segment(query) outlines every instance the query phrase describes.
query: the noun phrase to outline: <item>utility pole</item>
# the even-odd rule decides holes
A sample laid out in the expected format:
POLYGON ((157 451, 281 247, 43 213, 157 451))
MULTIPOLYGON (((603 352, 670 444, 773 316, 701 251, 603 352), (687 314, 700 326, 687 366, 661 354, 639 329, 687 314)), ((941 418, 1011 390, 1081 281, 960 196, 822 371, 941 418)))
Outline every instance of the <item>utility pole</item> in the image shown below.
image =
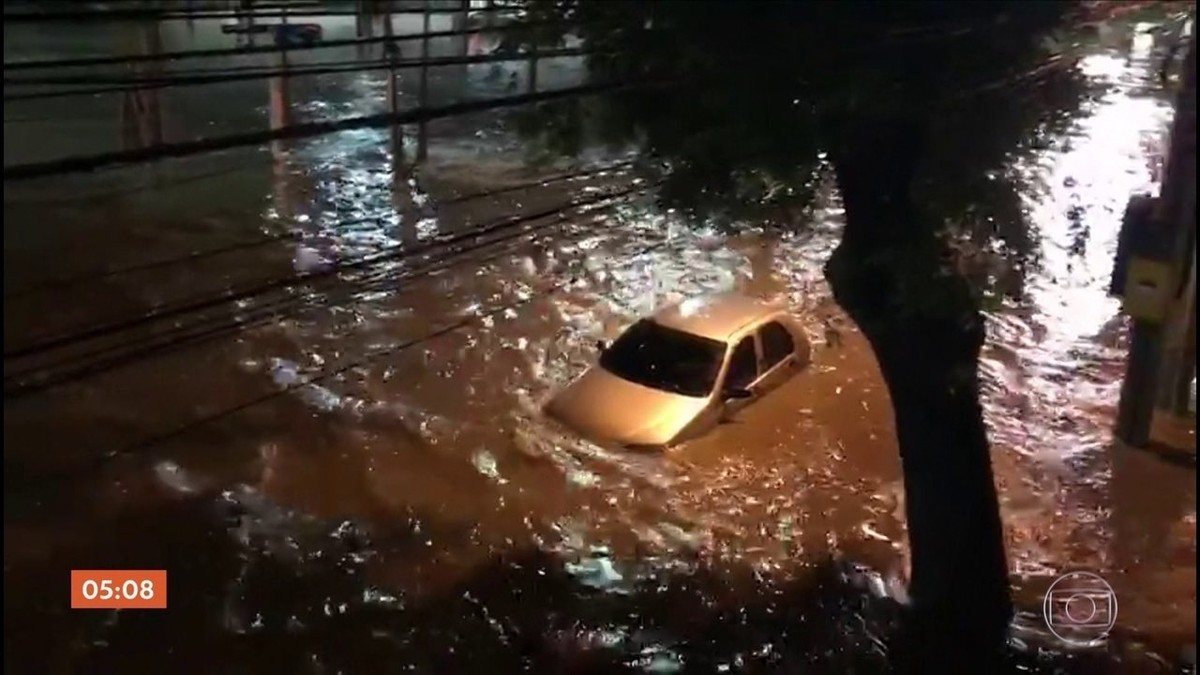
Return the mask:
MULTIPOLYGON (((465 31, 470 24, 470 0, 460 0, 458 10, 452 16, 452 29, 456 31, 465 31)), ((450 56, 459 57, 466 57, 469 52, 470 38, 464 34, 451 38, 452 50, 450 56)), ((450 66, 456 73, 454 80, 461 83, 466 81, 467 66, 465 63, 461 65, 450 66)))
MULTIPOLYGON (((403 246, 409 246, 417 241, 417 217, 413 192, 409 179, 412 174, 411 169, 405 160, 402 126, 394 122, 390 128, 390 139, 392 154, 392 199, 399 221, 399 235, 403 246)), ((401 106, 399 84, 396 66, 401 54, 399 43, 389 40, 384 43, 389 65, 387 94, 389 102, 389 111, 393 114, 399 114, 401 106)), ((392 37, 394 30, 392 26, 390 11, 384 25, 385 36, 392 37)), ((420 143, 424 133, 423 122, 418 133, 418 157, 420 153, 420 143)), ((428 0, 426 0, 425 15, 428 18, 428 0)), ((424 39, 421 52, 425 54, 424 39)), ((422 66, 422 75, 426 72, 422 66)))
POLYGON ((1123 298, 1123 309, 1132 319, 1129 353, 1119 401, 1116 428, 1116 437, 1132 447, 1142 447, 1149 443, 1155 408, 1164 407, 1173 412, 1186 407, 1195 366, 1195 311, 1194 278, 1195 242, 1195 38, 1190 39, 1182 84, 1179 92, 1161 195, 1157 198, 1141 195, 1131 198, 1121 227, 1112 291, 1123 298), (1180 389, 1185 389, 1182 405, 1179 400, 1180 389))
POLYGON ((1196 211, 1196 63, 1195 38, 1188 38, 1179 89, 1176 98, 1167 165, 1157 217, 1174 227, 1172 286, 1172 303, 1165 328, 1156 404, 1158 409, 1167 414, 1182 415, 1187 413, 1195 370, 1196 330, 1195 281, 1196 211))
MULTIPOLYGON (((1160 378, 1158 409, 1177 417, 1186 417, 1191 411, 1193 384, 1196 374, 1197 327, 1196 322, 1196 250, 1193 243, 1187 281, 1181 294, 1176 301, 1176 308, 1165 339, 1160 378)), ((1193 205, 1193 232, 1195 226, 1193 205)))
MULTIPOLYGON (((373 37, 374 33, 374 28, 373 21, 375 12, 373 6, 374 0, 356 0, 356 9, 355 13, 356 25, 356 37, 360 40, 373 37)), ((369 55, 370 49, 368 44, 359 43, 356 48, 360 59, 364 59, 369 55)), ((384 34, 389 36, 390 32, 384 34)), ((390 27, 386 30, 390 31, 390 27)))
POLYGON ((195 31, 195 24, 193 14, 195 11, 195 0, 184 0, 184 12, 186 16, 186 25, 190 35, 194 35, 195 31))
POLYGON ((1132 447, 1143 447, 1150 441, 1163 331, 1162 325, 1167 313, 1170 268, 1169 233, 1153 216, 1159 200, 1148 195, 1136 195, 1130 199, 1123 218, 1113 276, 1112 293, 1123 298, 1122 310, 1131 317, 1129 350, 1121 388, 1115 431, 1117 438, 1132 447))
POLYGON ((528 74, 528 93, 536 93, 538 89, 539 44, 539 37, 538 28, 536 27, 531 30, 531 39, 529 45, 528 74))
POLYGON ((254 0, 239 0, 238 25, 240 30, 240 34, 236 41, 240 44, 245 44, 249 46, 255 46, 256 41, 255 36, 254 24, 255 20, 252 4, 254 0))
MULTIPOLYGON (((399 44, 393 40, 389 39, 384 43, 389 68, 386 93, 391 114, 396 115, 400 113, 400 92, 397 71, 397 64, 400 54, 399 44)), ((404 163, 403 131, 400 124, 394 121, 389 125, 390 137, 390 147, 392 154, 392 169, 394 180, 398 185, 404 173, 403 169, 404 163)), ((390 10, 386 15, 383 25, 384 37, 392 38, 394 34, 390 10)))
MULTIPOLYGON (((288 71, 289 67, 289 60, 287 47, 290 39, 287 23, 286 9, 281 17, 281 22, 275 33, 276 44, 280 47, 279 56, 279 73, 269 79, 269 123, 272 131, 278 130, 291 125, 290 91, 288 71)), ((272 146, 282 150, 282 141, 273 141, 272 146)))
MULTIPOLYGON (((290 104, 290 92, 288 72, 289 64, 287 49, 290 40, 285 9, 281 14, 281 21, 275 32, 275 41, 280 48, 279 55, 279 74, 268 80, 269 109, 269 123, 271 130, 278 130, 292 125, 292 110, 290 104)), ((286 217, 291 215, 291 207, 290 172, 287 159, 287 148, 284 140, 275 139, 270 144, 272 159, 276 208, 286 217)))
MULTIPOLYGON (((430 5, 430 0, 425 0, 423 15, 422 29, 426 36, 421 39, 421 54, 422 64, 420 69, 419 92, 419 107, 428 108, 429 78, 427 61, 430 55, 430 43, 427 35, 430 31, 431 20, 430 5)), ((428 128, 427 121, 423 119, 418 124, 417 162, 424 162, 428 155, 428 128)))
MULTIPOLYGON (((123 94, 121 111, 122 145, 127 149, 144 148, 162 144, 166 140, 163 129, 162 94, 158 88, 128 90, 123 94)), ((135 30, 136 52, 153 56, 162 52, 162 41, 158 22, 141 22, 135 30)), ((131 66, 135 78, 157 78, 163 76, 160 62, 137 63, 131 66)))

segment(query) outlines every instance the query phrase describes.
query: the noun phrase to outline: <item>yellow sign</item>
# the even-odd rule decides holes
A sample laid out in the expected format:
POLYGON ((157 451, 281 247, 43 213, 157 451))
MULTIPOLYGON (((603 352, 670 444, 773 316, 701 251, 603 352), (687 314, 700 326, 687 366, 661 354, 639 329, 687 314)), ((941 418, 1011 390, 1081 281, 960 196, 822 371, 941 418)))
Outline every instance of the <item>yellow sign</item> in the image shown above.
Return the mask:
POLYGON ((1133 256, 1129 264, 1123 302, 1123 310, 1134 319, 1156 322, 1161 322, 1165 319, 1170 298, 1170 283, 1172 268, 1168 263, 1133 256))

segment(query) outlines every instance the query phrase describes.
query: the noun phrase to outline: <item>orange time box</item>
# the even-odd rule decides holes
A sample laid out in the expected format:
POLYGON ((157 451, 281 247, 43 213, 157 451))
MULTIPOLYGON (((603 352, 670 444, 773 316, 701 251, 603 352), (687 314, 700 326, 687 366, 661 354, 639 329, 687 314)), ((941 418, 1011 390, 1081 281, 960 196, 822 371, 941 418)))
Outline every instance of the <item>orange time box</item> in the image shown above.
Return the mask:
POLYGON ((167 570, 72 570, 70 584, 71 609, 165 609, 167 605, 167 570))

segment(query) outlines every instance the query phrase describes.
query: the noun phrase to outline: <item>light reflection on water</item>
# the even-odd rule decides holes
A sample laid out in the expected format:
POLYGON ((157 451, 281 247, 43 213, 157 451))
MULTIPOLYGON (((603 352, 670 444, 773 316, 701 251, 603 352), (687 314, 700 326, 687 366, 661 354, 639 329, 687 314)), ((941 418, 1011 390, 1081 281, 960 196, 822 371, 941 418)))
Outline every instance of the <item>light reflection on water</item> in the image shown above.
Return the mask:
MULTIPOLYGON (((559 326, 538 328, 528 314, 511 315, 476 332, 445 367, 460 376, 488 369, 494 356, 484 343, 518 341, 511 372, 497 376, 518 399, 511 405, 495 405, 496 389, 469 384, 466 407, 487 409, 482 419, 463 416, 457 381, 429 384, 428 391, 397 391, 396 396, 422 399, 425 414, 457 419, 453 444, 470 448, 495 428, 497 411, 517 429, 514 441, 491 447, 485 474, 510 486, 528 484, 513 453, 557 466, 563 482, 537 486, 570 514, 550 520, 564 539, 554 550, 583 556, 599 541, 636 561, 694 552, 772 567, 788 566, 833 550, 853 550, 887 568, 889 556, 904 554, 895 466, 866 459, 891 442, 886 401, 862 344, 853 339, 841 353, 823 352, 811 376, 795 382, 742 428, 693 443, 685 452, 636 462, 551 430, 536 420, 536 402, 586 366, 592 339, 611 338, 620 327, 664 302, 735 287, 760 295, 786 295, 801 302, 814 338, 820 334, 818 303, 825 294, 817 265, 828 255, 829 239, 822 236, 724 239, 712 233, 671 226, 669 248, 632 257, 626 252, 642 240, 638 230, 662 230, 662 215, 629 208, 614 216, 606 235, 586 237, 576 247, 581 277, 562 297, 547 301, 559 326), (813 413, 823 400, 848 400, 813 413)), ((1045 577, 1070 564, 1108 571, 1109 551, 1096 543, 1111 540, 1103 485, 1110 478, 1104 456, 1122 354, 1097 340, 1116 315, 1117 303, 1103 294, 1126 196, 1155 187, 1143 156, 1147 138, 1161 134, 1170 113, 1164 103, 1117 88, 1100 100, 1065 145, 1028 161, 1048 191, 1027 196, 1027 207, 1042 236, 1041 265, 1028 276, 1029 308, 992 317, 995 351, 1016 356, 985 365, 988 405, 1012 536, 1012 551, 1019 576, 1045 577), (1071 489, 1045 490, 1047 480, 1071 489)), ((496 269, 441 290, 467 299, 515 297, 510 278, 536 274, 538 265, 530 257, 507 273, 496 269)), ((1129 67, 1118 57, 1093 56, 1083 65, 1091 75, 1129 84, 1129 67)), ((404 295, 371 303, 410 306, 416 301, 404 295)), ((317 336, 302 333, 291 340, 311 346, 317 336)), ((557 250, 546 257, 570 260, 571 250, 557 250)), ((345 337, 321 336, 343 347, 345 337)))
MULTIPOLYGON (((636 198, 621 207, 563 219, 538 244, 516 246, 510 256, 361 292, 354 286, 326 292, 333 303, 249 332, 214 356, 213 374, 189 374, 178 394, 189 406, 224 406, 248 396, 237 387, 289 387, 466 315, 501 307, 478 325, 350 369, 245 415, 242 422, 165 450, 150 480, 113 468, 114 487, 95 498, 101 518, 117 505, 162 499, 155 482, 184 500, 205 502, 203 521, 216 533, 162 535, 184 547, 235 548, 231 574, 221 577, 221 626, 232 633, 316 635, 336 617, 403 608, 414 612, 474 583, 495 555, 532 548, 555 555, 553 562, 506 569, 518 586, 533 569, 548 584, 562 574, 604 595, 636 596, 666 573, 742 564, 763 584, 754 593, 772 594, 771 580, 798 576, 829 555, 849 554, 881 571, 850 576, 879 596, 901 597, 905 550, 901 494, 888 400, 865 342, 846 326, 841 348, 822 348, 825 316, 839 318, 819 270, 836 239, 837 205, 817 211, 815 225, 803 234, 726 236, 680 224, 636 198), (730 288, 791 301, 818 348, 811 370, 706 438, 665 455, 630 455, 571 437, 539 417, 538 404, 595 358, 593 344, 664 302, 730 288), (313 579, 308 590, 267 577, 313 579)), ((1125 624, 1146 631, 1160 626, 1164 594, 1195 592, 1169 568, 1195 563, 1194 493, 1161 467, 1108 452, 1108 432, 1122 355, 1107 339, 1117 307, 1104 293, 1119 219, 1129 193, 1154 188, 1143 148, 1169 118, 1165 104, 1129 92, 1137 62, 1096 55, 1084 63, 1090 74, 1122 85, 1106 95, 1061 148, 1029 160, 1048 190, 1027 198, 1042 239, 1041 266, 1029 274, 1027 305, 989 316, 991 340, 983 361, 987 414, 1022 601, 1034 600, 1057 571, 1076 565, 1114 575, 1125 624), (1128 485, 1148 476, 1183 502, 1148 505, 1128 485), (1153 520, 1154 542, 1131 541, 1120 518, 1153 520)), ((465 205, 439 206, 462 186, 486 186, 510 169, 479 156, 454 180, 421 175, 393 202, 383 133, 335 135, 278 159, 290 180, 277 188, 266 219, 304 233, 292 264, 310 267, 481 224, 501 213, 547 209, 584 190, 625 185, 629 178, 619 173, 465 205)), ((621 645, 646 670, 671 673, 681 659, 669 639, 627 617, 597 626, 577 607, 581 619, 548 623, 547 631, 574 652, 621 645)), ((520 612, 519 604, 481 600, 468 591, 463 606, 495 635, 520 612)), ((89 395, 126 385, 131 397, 162 391, 166 368, 155 374, 135 370, 95 383, 89 395), (159 378, 137 389, 134 377, 159 378)), ((755 647, 716 666, 773 658, 761 635, 755 647)), ((30 418, 98 414, 46 407, 20 411, 30 418)), ((413 629, 386 624, 385 639, 403 643, 413 629)), ((25 537, 88 538, 85 532, 44 534, 32 527, 25 537)), ((180 571, 206 590, 213 584, 205 573, 180 571)))
MULTIPOLYGON (((1115 509, 1132 512, 1125 518, 1164 517, 1175 521, 1174 531, 1194 517, 1194 492, 1186 475, 1174 475, 1161 486, 1176 506, 1153 516, 1134 505, 1146 495, 1114 495, 1116 466, 1133 475, 1121 482, 1162 474, 1148 466, 1130 465, 1120 449, 1111 449, 1110 432, 1124 361, 1117 301, 1105 295, 1117 233, 1128 195, 1157 192, 1155 162, 1146 160, 1147 148, 1157 148, 1171 116, 1168 105, 1154 98, 1129 94, 1141 84, 1136 72, 1149 46, 1135 43, 1131 59, 1099 55, 1084 60, 1084 70, 1115 85, 1095 105, 1092 114, 1079 122, 1065 149, 1029 161, 1042 172, 1046 192, 1027 196, 1028 210, 1042 237, 1041 267, 1027 277, 1027 290, 1036 311, 1024 319, 1009 315, 991 316, 993 343, 985 356, 984 371, 990 375, 989 418, 1007 504, 1010 548, 1017 572, 1029 585, 1027 598, 1035 599, 1061 569, 1086 568, 1109 576, 1119 594, 1158 598, 1150 602, 1169 605, 1194 594, 1194 585, 1174 586, 1148 580, 1156 573, 1127 570, 1121 549, 1145 550, 1144 545, 1114 530, 1115 509), (1005 464, 1018 457, 1018 475, 1006 476, 1005 464)), ((1177 564, 1195 565, 1194 539, 1174 545, 1155 544, 1177 564)), ((1150 615, 1127 616, 1133 626, 1150 615)), ((1194 622, 1178 630, 1194 633, 1194 622)))

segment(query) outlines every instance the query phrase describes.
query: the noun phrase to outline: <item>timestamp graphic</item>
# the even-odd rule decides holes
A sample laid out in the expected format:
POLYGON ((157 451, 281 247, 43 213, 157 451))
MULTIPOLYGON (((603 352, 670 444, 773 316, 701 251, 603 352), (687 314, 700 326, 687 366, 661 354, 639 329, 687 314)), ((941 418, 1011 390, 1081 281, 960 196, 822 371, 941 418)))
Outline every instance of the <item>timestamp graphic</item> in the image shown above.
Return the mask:
POLYGON ((71 609, 165 609, 167 605, 167 570, 72 570, 70 577, 71 609))

